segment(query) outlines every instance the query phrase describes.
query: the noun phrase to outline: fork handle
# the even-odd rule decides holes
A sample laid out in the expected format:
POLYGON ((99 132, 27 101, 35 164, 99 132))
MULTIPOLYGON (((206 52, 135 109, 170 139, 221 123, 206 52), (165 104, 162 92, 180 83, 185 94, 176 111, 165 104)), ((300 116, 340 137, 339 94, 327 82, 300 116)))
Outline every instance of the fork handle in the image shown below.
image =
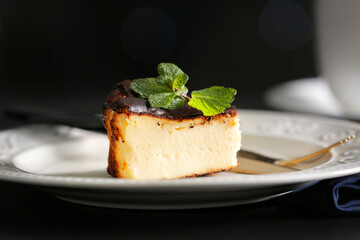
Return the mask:
POLYGON ((331 149, 344 143, 356 137, 354 136, 356 135, 352 135, 348 137, 327 147, 319 151, 303 157, 297 159, 285 160, 278 160, 273 163, 280 166, 290 166, 307 160, 317 156, 323 154, 327 152, 331 149))

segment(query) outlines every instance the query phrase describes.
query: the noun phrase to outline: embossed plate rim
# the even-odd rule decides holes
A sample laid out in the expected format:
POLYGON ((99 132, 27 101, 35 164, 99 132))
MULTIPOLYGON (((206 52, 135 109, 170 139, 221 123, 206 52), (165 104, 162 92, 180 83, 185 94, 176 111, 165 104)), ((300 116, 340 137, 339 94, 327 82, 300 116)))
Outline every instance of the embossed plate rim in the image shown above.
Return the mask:
MULTIPOLYGON (((11 164, 11 158, 20 151, 25 149, 6 149, 6 142, 0 142, 0 180, 17 182, 41 186, 71 188, 133 189, 155 188, 160 190, 173 188, 178 189, 201 189, 205 187, 211 187, 216 188, 219 192, 224 187, 238 189, 259 188, 269 186, 310 182, 325 179, 344 176, 360 172, 360 135, 357 140, 350 144, 333 150, 336 157, 327 164, 311 169, 297 172, 260 175, 244 175, 233 173, 222 173, 215 176, 183 179, 146 181, 108 178, 72 177, 59 176, 37 175, 21 171, 11 164), (359 154, 352 158, 353 162, 349 162, 339 163, 339 158, 337 155, 344 154, 343 159, 347 157, 345 153, 355 150, 359 154)), ((33 147, 42 142, 39 139, 43 138, 48 142, 55 140, 65 140, 71 137, 99 136, 101 134, 66 126, 45 124, 43 125, 32 125, 21 128, 6 130, 0 132, 0 140, 4 136, 8 136, 8 144, 21 140, 26 150, 33 147), (40 136, 38 140, 35 135, 27 140, 24 134, 31 132, 31 130, 40 136), (14 135, 18 131, 18 140, 14 135)), ((270 111, 248 110, 238 110, 241 121, 245 124, 247 118, 260 118, 273 121, 277 124, 274 120, 285 121, 289 120, 295 122, 289 125, 296 123, 302 124, 312 122, 317 123, 319 128, 323 128, 329 125, 333 125, 339 128, 343 128, 339 134, 347 134, 347 131, 354 131, 358 136, 360 133, 360 124, 344 120, 326 118, 309 114, 302 114, 270 111)), ((301 137, 306 138, 302 132, 300 127, 295 126, 295 131, 289 130, 282 132, 263 132, 267 135, 301 137)), ((320 133, 322 138, 314 139, 324 145, 330 143, 333 139, 325 137, 327 133, 320 133)), ((247 129, 242 128, 244 133, 248 133, 260 131, 264 131, 264 129, 256 129, 252 126, 247 129)), ((313 135, 316 129, 310 129, 313 135)))

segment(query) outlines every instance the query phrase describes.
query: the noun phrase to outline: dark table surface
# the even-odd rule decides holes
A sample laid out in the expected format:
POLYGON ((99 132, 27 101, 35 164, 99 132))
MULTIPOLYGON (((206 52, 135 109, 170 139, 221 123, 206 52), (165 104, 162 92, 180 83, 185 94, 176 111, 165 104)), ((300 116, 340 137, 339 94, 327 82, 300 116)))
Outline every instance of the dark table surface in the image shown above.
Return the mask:
MULTIPOLYGON (((30 185, 0 181, 0 239, 359 239, 360 233, 360 216, 354 217, 339 217, 322 214, 313 210, 301 209, 291 209, 284 207, 280 198, 260 203, 230 207, 188 210, 138 210, 112 209, 84 206, 66 202, 59 199, 30 185)), ((89 114, 95 111, 95 106, 101 107, 103 96, 81 96, 64 98, 51 96, 31 97, 17 98, 17 102, 12 101, 11 106, 15 104, 42 106, 66 110, 76 110, 81 109, 82 114, 89 114)), ((241 108, 267 109, 260 96, 252 95, 242 95, 236 104, 241 108)), ((4 110, 10 108, 5 96, 1 96, 1 106, 0 128, 5 129, 25 124, 26 120, 18 120, 10 119, 4 115, 4 110)))

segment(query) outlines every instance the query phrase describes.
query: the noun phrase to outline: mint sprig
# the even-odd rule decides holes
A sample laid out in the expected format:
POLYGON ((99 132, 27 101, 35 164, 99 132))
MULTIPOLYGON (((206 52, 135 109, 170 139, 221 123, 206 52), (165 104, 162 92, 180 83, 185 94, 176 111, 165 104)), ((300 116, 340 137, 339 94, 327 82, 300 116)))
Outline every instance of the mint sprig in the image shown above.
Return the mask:
POLYGON ((175 109, 184 106, 187 102, 192 107, 202 111, 205 116, 212 116, 223 112, 226 108, 231 106, 231 102, 233 101, 236 94, 236 90, 231 88, 227 88, 220 86, 216 86, 192 92, 191 94, 191 98, 187 95, 188 91, 187 87, 185 86, 189 78, 181 69, 174 64, 170 63, 160 63, 158 66, 158 72, 159 76, 155 78, 142 78, 136 79, 130 84, 130 88, 137 93, 143 98, 147 98, 152 107, 158 107, 168 109, 175 109))

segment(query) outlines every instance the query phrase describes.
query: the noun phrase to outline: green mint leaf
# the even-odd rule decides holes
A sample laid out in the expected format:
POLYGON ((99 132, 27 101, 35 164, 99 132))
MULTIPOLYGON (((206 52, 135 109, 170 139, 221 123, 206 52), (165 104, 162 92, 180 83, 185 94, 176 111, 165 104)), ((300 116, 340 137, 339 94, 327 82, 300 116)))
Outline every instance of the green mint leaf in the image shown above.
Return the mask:
POLYGON ((155 78, 139 78, 141 79, 136 79, 131 82, 130 87, 131 89, 137 93, 143 98, 147 98, 152 94, 160 93, 165 92, 174 92, 171 88, 159 81, 155 78))
POLYGON ((176 96, 176 92, 165 92, 161 93, 151 94, 148 99, 149 103, 150 103, 151 107, 161 107, 166 108, 170 103, 176 96))
POLYGON ((181 107, 185 105, 186 104, 186 100, 182 97, 180 96, 176 96, 167 106, 166 108, 169 109, 176 109, 181 107))
POLYGON ((150 103, 151 107, 161 107, 167 109, 175 109, 183 106, 186 102, 187 101, 183 98, 179 96, 178 97, 176 92, 172 92, 170 93, 163 93, 151 94, 148 99, 149 103, 150 103))
POLYGON ((187 82, 189 78, 185 73, 181 73, 177 75, 174 79, 172 89, 174 90, 179 89, 177 90, 181 90, 184 85, 185 87, 185 85, 187 82))
POLYGON ((231 106, 231 102, 233 101, 236 90, 231 88, 227 88, 220 86, 216 86, 191 92, 192 99, 188 103, 191 107, 195 108, 203 112, 204 116, 212 116, 223 112, 226 108, 231 106))
POLYGON ((161 63, 159 64, 158 65, 158 74, 161 76, 165 76, 171 78, 172 80, 176 78, 175 77, 184 72, 178 67, 174 64, 170 63, 161 63))
POLYGON ((160 84, 164 85, 170 88, 171 89, 172 89, 173 81, 173 79, 168 76, 165 76, 161 75, 157 77, 156 76, 156 81, 160 84))
POLYGON ((181 93, 187 94, 188 92, 188 88, 186 86, 182 86, 180 89, 180 91, 178 91, 178 95, 181 93))

